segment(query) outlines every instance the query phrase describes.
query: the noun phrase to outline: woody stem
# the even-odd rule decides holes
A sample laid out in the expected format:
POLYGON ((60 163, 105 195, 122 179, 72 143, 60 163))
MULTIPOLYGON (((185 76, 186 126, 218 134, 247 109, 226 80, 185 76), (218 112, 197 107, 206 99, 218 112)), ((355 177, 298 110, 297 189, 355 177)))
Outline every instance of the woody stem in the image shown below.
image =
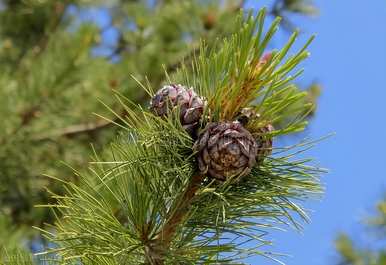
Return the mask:
POLYGON ((185 190, 182 194, 178 200, 177 204, 171 208, 167 215, 168 216, 167 220, 156 237, 156 238, 149 247, 148 256, 151 261, 150 264, 157 265, 164 265, 165 252, 169 248, 178 227, 184 220, 188 214, 193 200, 198 190, 203 179, 203 175, 199 174, 195 174, 191 179, 185 190))

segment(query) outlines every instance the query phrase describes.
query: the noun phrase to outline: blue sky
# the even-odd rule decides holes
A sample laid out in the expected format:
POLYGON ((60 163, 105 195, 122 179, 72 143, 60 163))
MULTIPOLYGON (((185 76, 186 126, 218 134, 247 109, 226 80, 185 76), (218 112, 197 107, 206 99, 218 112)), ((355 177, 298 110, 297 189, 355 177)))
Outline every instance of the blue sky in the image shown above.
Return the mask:
MULTIPOLYGON (((374 204, 386 193, 386 121, 386 1, 373 0, 367 1, 351 0, 327 1, 317 0, 316 4, 320 10, 320 16, 312 19, 299 16, 293 17, 292 21, 304 32, 299 39, 299 44, 315 32, 318 36, 310 48, 311 58, 303 65, 306 71, 299 83, 306 85, 316 79, 324 86, 316 116, 311 123, 308 131, 309 137, 316 138, 335 132, 335 136, 323 142, 308 154, 317 159, 321 165, 330 169, 330 173, 322 177, 326 188, 326 193, 321 201, 308 203, 307 207, 312 210, 311 215, 312 221, 301 234, 291 231, 271 234, 276 244, 272 250, 283 253, 288 253, 292 257, 281 259, 289 265, 321 265, 334 264, 336 257, 333 244, 334 238, 339 231, 347 232, 364 245, 370 245, 372 240, 364 236, 359 222, 373 213, 374 204)), ((110 23, 105 10, 95 9, 90 12, 82 15, 84 20, 96 20, 101 27, 110 23)), ((108 29, 103 34, 104 39, 112 44, 117 37, 115 29, 108 29)), ((268 5, 274 1, 269 0, 258 1, 249 0, 247 7, 268 5)), ((251 264, 269 265, 274 263, 262 258, 251 259, 251 264)), ((92 51, 99 55, 109 55, 109 48, 98 47, 92 51)), ((275 42, 279 47, 289 34, 282 32, 275 42)), ((75 9, 68 12, 77 12, 75 9)))
MULTIPOLYGON (((310 126, 309 136, 316 138, 335 131, 335 136, 323 142, 308 154, 318 159, 320 164, 330 169, 330 173, 322 177, 327 191, 322 200, 307 205, 312 211, 311 215, 312 221, 301 234, 294 232, 276 233, 272 235, 276 243, 275 250, 289 254, 293 257, 281 259, 289 265, 319 265, 334 264, 336 257, 333 244, 333 240, 337 232, 343 231, 347 232, 362 245, 367 246, 372 244, 372 239, 365 236, 359 222, 374 212, 374 205, 386 192, 386 71, 386 1, 367 1, 351 0, 327 1, 317 0, 316 4, 320 10, 320 15, 315 19, 296 17, 292 20, 305 32, 300 40, 313 33, 317 33, 317 38, 310 47, 311 57, 304 65, 306 71, 304 81, 315 78, 322 83, 324 89, 320 99, 317 114, 310 126)), ((252 264, 275 264, 264 259, 259 258, 252 260, 252 264)), ((263 2, 259 1, 258 6, 263 2)))

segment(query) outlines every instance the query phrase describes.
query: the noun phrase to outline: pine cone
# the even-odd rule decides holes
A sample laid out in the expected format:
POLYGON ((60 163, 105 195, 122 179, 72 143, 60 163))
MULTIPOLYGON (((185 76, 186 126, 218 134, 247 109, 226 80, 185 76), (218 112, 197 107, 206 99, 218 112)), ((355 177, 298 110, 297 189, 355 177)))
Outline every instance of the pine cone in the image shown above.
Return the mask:
POLYGON ((200 135, 193 148, 198 151, 197 159, 200 172, 204 174, 206 173, 212 177, 221 180, 225 180, 230 177, 237 176, 241 177, 249 173, 256 161, 257 145, 255 140, 251 134, 238 122, 216 122, 208 124, 208 125, 200 135))
POLYGON ((239 121, 245 128, 251 119, 252 120, 259 119, 260 117, 260 116, 253 108, 245 107, 247 108, 243 108, 237 115, 237 121, 239 121))
POLYGON ((198 96, 191 88, 189 89, 181 85, 171 84, 172 85, 167 85, 158 90, 154 97, 152 99, 150 104, 150 108, 152 112, 159 116, 163 116, 167 115, 169 108, 180 107, 180 119, 181 123, 185 129, 190 135, 194 134, 203 113, 205 103, 204 99, 198 96))
POLYGON ((274 131, 274 127, 270 124, 269 124, 264 127, 260 128, 258 132, 256 133, 257 135, 256 139, 258 148, 257 149, 256 160, 258 164, 261 164, 268 155, 269 157, 272 153, 272 149, 273 141, 271 136, 265 135, 270 132, 274 131))
MULTIPOLYGON (((274 127, 270 124, 266 125, 253 132, 253 136, 255 137, 257 144, 257 149, 256 160, 258 164, 261 164, 267 156, 271 155, 273 142, 272 137, 267 135, 270 132, 274 131, 274 127)), ((259 119, 260 115, 251 108, 243 108, 238 115, 237 119, 243 126, 247 126, 250 120, 259 119)))

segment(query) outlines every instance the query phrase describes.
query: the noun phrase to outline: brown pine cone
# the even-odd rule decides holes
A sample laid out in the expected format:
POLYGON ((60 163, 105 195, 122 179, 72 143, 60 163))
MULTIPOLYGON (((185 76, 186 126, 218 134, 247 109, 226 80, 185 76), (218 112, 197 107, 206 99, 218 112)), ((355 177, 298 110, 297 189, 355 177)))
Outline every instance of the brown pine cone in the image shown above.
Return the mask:
POLYGON ((200 135, 193 148, 198 152, 197 156, 199 169, 202 174, 207 174, 212 177, 221 180, 225 180, 230 177, 239 176, 239 177, 247 175, 256 162, 257 145, 255 140, 249 131, 246 130, 239 122, 235 121, 236 122, 216 122, 208 124, 207 126, 200 135))
POLYGON ((181 123, 185 129, 191 135, 193 135, 198 126, 200 120, 204 109, 205 103, 204 99, 198 96, 192 89, 188 89, 182 85, 170 84, 172 85, 167 85, 158 90, 155 95, 151 100, 150 105, 150 110, 154 113, 159 116, 163 116, 167 115, 169 108, 180 107, 180 119, 181 123))

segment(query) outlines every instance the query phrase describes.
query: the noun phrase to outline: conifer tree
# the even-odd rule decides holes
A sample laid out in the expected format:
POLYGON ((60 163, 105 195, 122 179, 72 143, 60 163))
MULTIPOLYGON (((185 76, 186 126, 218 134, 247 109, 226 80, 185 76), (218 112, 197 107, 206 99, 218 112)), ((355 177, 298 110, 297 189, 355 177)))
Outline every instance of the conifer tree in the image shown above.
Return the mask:
POLYGON ((2 119, 0 134, 0 214, 13 223, 29 226, 51 222, 52 218, 45 209, 33 209, 35 204, 49 201, 43 187, 48 186, 58 192, 60 187, 52 188, 55 183, 42 176, 43 172, 76 182, 76 176, 58 161, 63 161, 75 167, 82 167, 88 163, 90 142, 98 151, 114 137, 117 128, 92 113, 108 115, 100 105, 98 99, 110 105, 117 113, 123 114, 124 110, 114 103, 111 91, 117 89, 136 103, 144 103, 146 98, 128 73, 141 77, 149 76, 148 81, 157 88, 163 80, 163 64, 172 73, 182 59, 188 60, 198 47, 199 39, 205 39, 210 46, 216 38, 229 34, 228 25, 233 23, 235 15, 243 3, 238 1, 228 1, 223 4, 218 1, 160 1, 149 6, 148 1, 113 1, 106 8, 109 22, 100 29, 85 16, 95 11, 95 5, 100 5, 104 2, 76 1, 37 1, 1 0, 0 23, 0 59, 1 63, 0 84, 0 115, 2 119), (102 42, 102 36, 108 32, 118 34, 116 42, 102 42), (105 56, 95 55, 91 51, 102 48, 109 52, 105 56))
MULTIPOLYGON (((272 147, 273 138, 301 131, 305 125, 305 118, 313 113, 318 87, 313 85, 308 92, 302 92, 292 83, 293 77, 285 77, 307 54, 303 50, 291 58, 285 57, 296 35, 292 36, 288 45, 279 51, 267 52, 268 42, 277 27, 277 20, 264 39, 262 30, 257 38, 251 29, 262 29, 263 15, 244 21, 236 16, 244 1, 156 1, 153 6, 146 1, 113 1, 109 7, 110 25, 101 29, 90 23, 80 21, 79 16, 93 6, 87 1, 2 1, 0 58, 3 71, 0 75, 1 115, 5 117, 0 134, 0 182, 0 233, 4 239, 0 247, 8 246, 0 261, 18 265, 29 256, 22 250, 11 251, 32 231, 28 227, 34 224, 39 232, 44 223, 58 222, 45 236, 67 249, 68 253, 60 252, 57 257, 71 263, 81 259, 83 264, 137 264, 138 259, 150 263, 205 262, 227 264, 255 254, 268 255, 257 248, 244 251, 242 241, 257 240, 263 246, 271 243, 263 237, 266 228, 282 223, 300 228, 299 220, 289 212, 297 212, 301 219, 306 219, 305 213, 292 201, 321 190, 316 178, 320 170, 302 165, 308 161, 286 162, 300 150, 272 147), (148 194, 172 181, 169 190, 161 190, 157 202, 152 194, 148 199, 154 209, 155 227, 161 228, 162 241, 140 248, 126 257, 114 252, 123 244, 122 255, 132 239, 108 250, 98 244, 101 234, 88 242, 95 240, 97 252, 85 244, 82 258, 67 237, 63 243, 61 238, 71 226, 60 226, 67 219, 60 216, 74 213, 60 210, 77 191, 91 192, 91 197, 102 185, 114 192, 108 193, 102 188, 102 201, 112 211, 107 218, 115 218, 125 231, 129 225, 127 202, 116 202, 118 187, 138 181, 134 193, 120 195, 124 201, 140 190, 148 194), (237 172, 222 168, 217 178, 198 164, 199 156, 204 158, 207 147, 201 148, 194 144, 210 124, 231 121, 240 125, 229 125, 250 143, 255 151, 237 159, 240 163, 247 158, 253 161, 234 178, 237 172), (147 101, 164 85, 182 85, 189 95, 191 86, 203 103, 201 116, 192 125, 190 119, 191 104, 168 109, 160 118, 156 111, 147 111, 147 101), (89 52, 101 44, 101 35, 108 30, 118 31, 118 40, 108 48, 109 54, 101 57, 89 52), (68 167, 59 166, 58 160, 65 161, 74 168, 87 168, 91 142, 96 155, 91 170, 79 173, 68 167), (34 208, 35 204, 50 204, 58 207, 53 215, 44 207, 34 208), (157 176, 148 188, 141 186, 150 172, 157 176), (238 54, 237 44, 243 44, 246 52, 240 57, 231 58, 232 51, 238 54), (222 80, 223 87, 215 80, 222 68, 230 79, 222 80), (130 171, 133 179, 120 179, 117 170, 130 171), (235 37, 230 38, 245 21, 247 29, 235 37), (192 248, 191 256, 178 252, 187 246, 192 248), (223 103, 238 94, 247 97, 223 103), (229 234, 233 240, 216 245, 229 234), (173 218, 169 218, 173 208, 179 209, 173 218), (105 185, 105 179, 110 177, 112 186, 105 185), (138 162, 138 168, 132 168, 130 161, 138 162), (128 164, 119 165, 120 159, 127 159, 128 164), (55 178, 42 177, 42 171, 55 178), (89 172, 94 172, 103 179, 97 179, 89 172), (222 89, 229 89, 229 94, 221 94, 222 89), (109 107, 104 111, 99 100, 109 107), (118 130, 122 136, 113 141, 118 130), (216 39, 229 38, 224 44, 216 39), (162 163, 153 165, 157 156, 162 163), (258 183, 249 180, 258 175, 258 183), (202 170, 196 178, 191 173, 202 170), (112 141, 111 148, 102 147, 112 141), (247 232, 251 237, 241 239, 247 232), (248 93, 241 93, 240 88, 246 89, 248 93), (237 216, 243 211, 247 211, 246 215, 237 216), (51 196, 43 187, 49 187, 51 196), (176 117, 183 112, 185 118, 176 117), (269 157, 272 151, 276 158, 269 157), (112 252, 120 257, 111 257, 112 252), (112 97, 113 89, 117 98, 112 97)), ((270 14, 283 16, 284 26, 291 26, 288 11, 310 14, 314 11, 305 0, 287 1, 275 1, 270 14)), ((134 208, 146 211, 146 207, 132 204, 134 208)), ((297 147, 307 149, 308 145, 302 143, 297 147)), ((149 213, 137 213, 140 219, 149 213)), ((133 199, 141 202, 142 195, 133 199)), ((94 217, 101 217, 98 211, 94 217)))
POLYGON ((133 76, 151 99, 150 110, 134 103, 117 90, 116 99, 126 111, 124 118, 106 104, 121 122, 112 122, 122 129, 121 134, 103 154, 96 152, 88 170, 75 172, 79 179, 78 183, 52 178, 63 183, 65 195, 51 194, 57 203, 41 206, 52 208, 58 216, 55 225, 42 231, 49 240, 57 245, 44 253, 56 253, 59 261, 65 264, 173 264, 244 264, 243 260, 256 254, 275 259, 273 254, 261 250, 262 246, 271 244, 268 234, 271 229, 287 226, 299 229, 308 218, 300 202, 321 193, 319 178, 322 169, 311 166, 311 160, 297 157, 299 153, 310 147, 311 143, 303 142, 291 147, 273 147, 272 142, 276 137, 302 131, 307 124, 306 117, 314 106, 306 103, 307 94, 293 85, 293 80, 303 73, 297 66, 310 55, 306 50, 313 37, 298 51, 293 52, 291 48, 298 34, 294 32, 284 47, 269 52, 267 48, 280 23, 279 17, 269 27, 267 32, 263 32, 266 10, 261 10, 256 16, 240 14, 232 28, 233 34, 213 47, 201 44, 199 54, 190 65, 182 64, 172 76, 166 71, 165 85, 160 89, 149 82, 143 83, 133 76))
POLYGON ((335 242, 336 248, 339 254, 337 264, 342 265, 382 265, 386 263, 386 250, 383 243, 384 243, 386 232, 386 202, 383 200, 377 204, 377 214, 373 217, 369 218, 365 221, 366 225, 369 229, 368 237, 369 242, 373 242, 369 245, 364 244, 353 239, 349 235, 342 233, 338 236, 335 242))

